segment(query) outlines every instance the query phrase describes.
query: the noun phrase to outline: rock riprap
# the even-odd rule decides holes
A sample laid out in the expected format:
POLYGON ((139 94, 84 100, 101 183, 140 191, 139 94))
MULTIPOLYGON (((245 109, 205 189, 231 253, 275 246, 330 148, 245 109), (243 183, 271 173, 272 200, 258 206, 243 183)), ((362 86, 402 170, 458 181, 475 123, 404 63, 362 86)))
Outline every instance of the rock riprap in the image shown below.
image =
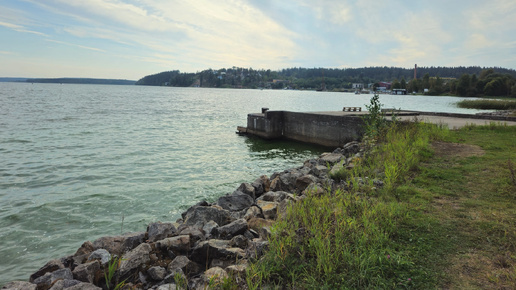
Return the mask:
POLYGON ((351 142, 331 153, 324 154, 319 158, 306 161, 303 166, 275 173, 271 177, 261 176, 251 183, 243 183, 232 193, 222 196, 212 203, 203 201, 191 207, 182 214, 182 218, 174 222, 156 222, 149 225, 145 232, 128 233, 123 235, 102 237, 92 242, 87 241, 72 255, 50 261, 30 276, 29 281, 15 281, 7 284, 1 289, 112 289, 123 281, 126 289, 174 289, 186 286, 190 289, 204 289, 210 282, 219 281, 229 276, 243 282, 248 261, 259 259, 268 249, 268 238, 273 221, 285 213, 288 205, 302 199, 307 192, 323 194, 325 190, 334 186, 334 181, 329 178, 329 172, 337 163, 339 167, 348 165, 354 156, 360 155, 360 143, 351 142))

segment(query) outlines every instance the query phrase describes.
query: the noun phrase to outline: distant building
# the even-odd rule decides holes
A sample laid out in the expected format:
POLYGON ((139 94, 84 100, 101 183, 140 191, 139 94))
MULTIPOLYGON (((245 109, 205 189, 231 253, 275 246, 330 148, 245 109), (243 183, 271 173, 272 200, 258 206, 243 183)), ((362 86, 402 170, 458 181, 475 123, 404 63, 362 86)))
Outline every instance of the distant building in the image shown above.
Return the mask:
POLYGON ((407 93, 406 89, 393 89, 391 92, 392 95, 406 95, 407 93))
POLYGON ((389 90, 391 87, 392 83, 390 82, 379 82, 378 85, 379 83, 379 87, 385 87, 386 90, 389 90))
POLYGON ((352 85, 352 89, 360 89, 360 90, 364 88, 364 84, 362 83, 353 83, 352 85))

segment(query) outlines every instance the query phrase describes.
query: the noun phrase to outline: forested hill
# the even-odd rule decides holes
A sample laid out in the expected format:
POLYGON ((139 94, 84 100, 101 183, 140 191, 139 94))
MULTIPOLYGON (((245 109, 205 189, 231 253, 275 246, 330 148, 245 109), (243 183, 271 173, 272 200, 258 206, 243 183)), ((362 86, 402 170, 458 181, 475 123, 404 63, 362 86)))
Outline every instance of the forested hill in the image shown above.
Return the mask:
MULTIPOLYGON (((516 70, 496 67, 490 68, 473 66, 469 67, 417 67, 417 83, 414 79, 414 69, 394 67, 372 67, 339 69, 317 68, 289 68, 276 71, 268 70, 254 70, 250 68, 242 68, 234 67, 215 70, 209 69, 194 73, 183 73, 178 70, 168 71, 146 76, 138 81, 137 85, 188 87, 247 88, 264 88, 281 89, 286 87, 296 89, 320 89, 324 83, 324 89, 338 91, 352 89, 354 83, 364 84, 365 88, 369 84, 384 82, 407 84, 412 81, 413 86, 409 88, 418 91, 422 91, 424 86, 429 87, 429 80, 437 78, 439 83, 443 79, 445 84, 450 84, 464 75, 473 75, 480 77, 483 71, 493 72, 497 75, 503 75, 512 79, 516 79, 516 70)), ((448 91, 454 91, 452 87, 440 90, 442 94, 448 91)))

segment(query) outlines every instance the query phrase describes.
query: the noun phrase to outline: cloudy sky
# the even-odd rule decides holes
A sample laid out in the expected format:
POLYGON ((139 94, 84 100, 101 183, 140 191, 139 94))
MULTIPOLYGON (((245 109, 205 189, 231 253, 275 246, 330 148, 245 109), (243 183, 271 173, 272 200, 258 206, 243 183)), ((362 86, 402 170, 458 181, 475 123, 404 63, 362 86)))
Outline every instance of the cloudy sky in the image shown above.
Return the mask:
POLYGON ((146 75, 175 69, 185 72, 194 72, 210 68, 249 67, 256 69, 278 69, 292 67, 316 67, 341 68, 375 66, 396 66, 410 68, 416 63, 420 66, 496 66, 516 69, 516 0, 432 0, 391 0, 387 1, 367 0, 181 0, 0 0, 0 77, 89 77, 131 79, 136 80, 146 75))

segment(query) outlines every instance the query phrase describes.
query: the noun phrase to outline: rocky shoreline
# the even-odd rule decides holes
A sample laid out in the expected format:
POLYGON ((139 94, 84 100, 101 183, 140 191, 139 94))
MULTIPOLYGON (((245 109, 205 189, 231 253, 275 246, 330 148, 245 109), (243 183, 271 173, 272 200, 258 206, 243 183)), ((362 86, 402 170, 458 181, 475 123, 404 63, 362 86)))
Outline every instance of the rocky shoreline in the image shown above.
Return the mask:
POLYGON ((263 175, 251 183, 242 183, 234 192, 221 197, 214 204, 203 201, 191 207, 175 222, 159 222, 151 223, 144 232, 129 233, 119 236, 110 236, 102 237, 92 242, 87 241, 72 255, 50 261, 30 276, 29 281, 14 281, 6 284, 2 289, 114 289, 117 285, 124 289, 203 289, 228 277, 235 279, 238 284, 245 285, 245 276, 248 263, 260 258, 268 247, 268 238, 271 226, 276 219, 284 213, 289 205, 304 198, 307 192, 317 192, 321 193, 334 186, 334 182, 329 176, 331 171, 338 170, 343 166, 352 167, 353 159, 362 155, 364 150, 359 142, 351 142, 331 153, 322 154, 319 158, 306 161, 303 166, 275 173, 270 177, 263 175))

